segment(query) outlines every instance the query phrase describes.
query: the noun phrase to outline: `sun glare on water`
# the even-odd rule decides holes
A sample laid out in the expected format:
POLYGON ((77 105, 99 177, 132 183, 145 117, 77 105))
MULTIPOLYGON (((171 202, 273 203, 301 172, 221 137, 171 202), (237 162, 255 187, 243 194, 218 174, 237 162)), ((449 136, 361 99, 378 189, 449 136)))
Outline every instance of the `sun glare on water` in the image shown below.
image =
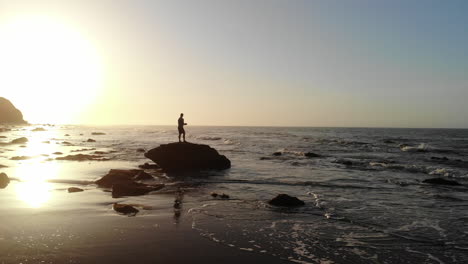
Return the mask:
POLYGON ((0 96, 10 99, 22 112, 27 121, 38 123, 76 123, 80 115, 96 98, 101 90, 102 82, 102 64, 98 53, 93 45, 78 31, 70 25, 61 22, 48 17, 36 16, 24 16, 0 22, 0 96))

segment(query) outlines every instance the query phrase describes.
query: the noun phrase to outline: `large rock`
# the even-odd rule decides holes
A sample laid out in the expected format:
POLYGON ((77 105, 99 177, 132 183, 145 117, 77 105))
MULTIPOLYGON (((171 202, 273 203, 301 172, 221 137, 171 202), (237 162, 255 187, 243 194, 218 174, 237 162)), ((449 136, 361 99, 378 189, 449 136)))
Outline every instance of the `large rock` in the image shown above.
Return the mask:
POLYGON ((27 122, 23 120, 23 116, 20 110, 16 109, 14 105, 8 100, 2 97, 0 97, 0 123, 20 124, 24 124, 27 122))
POLYGON ((5 189, 3 188, 7 187, 10 182, 10 180, 6 174, 4 173, 0 173, 0 189, 5 189))
POLYGON ((210 170, 208 169, 223 170, 231 167, 231 162, 224 155, 220 155, 216 150, 207 145, 188 143, 171 143, 162 145, 147 152, 144 155, 159 165, 166 172, 196 170, 210 170))

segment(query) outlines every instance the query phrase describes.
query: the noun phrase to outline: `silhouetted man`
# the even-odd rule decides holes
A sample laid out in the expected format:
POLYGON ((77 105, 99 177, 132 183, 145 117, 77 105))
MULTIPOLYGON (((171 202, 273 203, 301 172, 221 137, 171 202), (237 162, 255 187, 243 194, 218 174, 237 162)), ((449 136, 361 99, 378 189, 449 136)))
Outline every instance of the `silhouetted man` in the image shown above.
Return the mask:
POLYGON ((178 121, 178 128, 179 134, 178 139, 179 137, 179 142, 181 142, 181 133, 183 136, 183 141, 186 142, 185 138, 185 134, 184 125, 187 125, 187 123, 184 123, 183 113, 181 113, 179 118, 178 121))

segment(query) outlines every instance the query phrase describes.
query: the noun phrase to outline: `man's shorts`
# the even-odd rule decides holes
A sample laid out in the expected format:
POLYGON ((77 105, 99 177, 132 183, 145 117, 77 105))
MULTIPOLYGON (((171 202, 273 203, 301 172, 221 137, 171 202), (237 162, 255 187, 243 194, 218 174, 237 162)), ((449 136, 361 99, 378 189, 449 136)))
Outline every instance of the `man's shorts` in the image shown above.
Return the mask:
POLYGON ((185 131, 183 127, 178 127, 179 134, 185 133, 185 131))

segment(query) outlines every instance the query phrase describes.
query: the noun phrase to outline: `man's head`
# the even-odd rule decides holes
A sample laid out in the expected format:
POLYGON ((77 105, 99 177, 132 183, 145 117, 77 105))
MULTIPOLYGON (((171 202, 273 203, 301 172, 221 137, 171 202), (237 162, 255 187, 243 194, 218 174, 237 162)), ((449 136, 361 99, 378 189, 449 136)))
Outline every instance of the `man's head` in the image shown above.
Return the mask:
POLYGON ((181 112, 180 117, 183 117, 184 114, 182 113, 181 112))

